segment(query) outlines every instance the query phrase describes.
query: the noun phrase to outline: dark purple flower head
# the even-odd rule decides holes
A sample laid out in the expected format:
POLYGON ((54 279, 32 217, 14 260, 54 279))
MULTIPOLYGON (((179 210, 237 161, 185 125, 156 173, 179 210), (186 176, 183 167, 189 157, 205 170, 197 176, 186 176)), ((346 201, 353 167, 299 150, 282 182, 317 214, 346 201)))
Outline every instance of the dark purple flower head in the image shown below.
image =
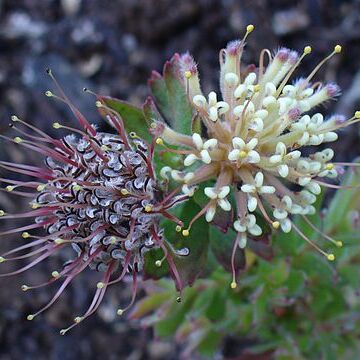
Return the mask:
MULTIPOLYGON (((103 104, 100 104, 106 113, 107 120, 118 130, 117 134, 97 132, 64 96, 62 100, 68 103, 84 130, 74 129, 59 123, 52 124, 55 129, 63 129, 73 133, 59 139, 55 139, 15 116, 12 117, 12 127, 22 135, 12 139, 1 136, 27 149, 37 152, 45 157, 45 167, 40 167, 0 161, 1 168, 19 175, 31 177, 30 181, 22 181, 15 179, 0 179, 7 184, 6 190, 11 194, 29 197, 32 210, 19 214, 8 214, 2 209, 0 215, 2 219, 33 218, 31 224, 1 232, 2 236, 20 232, 27 243, 4 254, 0 258, 1 262, 33 257, 31 262, 17 270, 0 276, 19 274, 69 246, 74 249, 74 258, 69 258, 61 270, 53 272, 50 280, 40 286, 58 281, 62 283, 51 301, 35 314, 28 315, 28 320, 32 319, 52 305, 75 277, 87 268, 103 273, 102 280, 97 283, 96 290, 92 303, 83 315, 75 318, 74 323, 70 328, 63 330, 62 334, 96 311, 102 300, 108 286, 121 281, 126 274, 131 274, 133 279, 133 303, 136 292, 137 274, 143 269, 145 253, 153 248, 162 248, 166 256, 169 256, 163 242, 163 233, 159 226, 160 216, 172 217, 167 210, 177 202, 177 197, 168 197, 163 199, 153 170, 152 159, 155 141, 150 145, 131 132, 130 137, 126 134, 121 118, 103 104), (44 229, 46 234, 40 237, 31 230, 44 229), (25 255, 18 254, 26 251, 25 255)), ((38 286, 23 285, 22 289, 26 291, 38 286)), ((118 314, 122 314, 128 307, 118 310, 118 314)), ((183 224, 176 219, 172 218, 179 225, 183 224)))

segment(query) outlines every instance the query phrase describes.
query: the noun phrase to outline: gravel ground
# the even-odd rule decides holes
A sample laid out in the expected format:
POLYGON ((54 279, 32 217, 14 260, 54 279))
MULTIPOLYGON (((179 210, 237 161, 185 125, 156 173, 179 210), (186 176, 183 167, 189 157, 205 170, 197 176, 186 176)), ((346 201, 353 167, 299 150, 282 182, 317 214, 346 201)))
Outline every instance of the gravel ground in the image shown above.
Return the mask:
MULTIPOLYGON (((360 1, 324 0, 291 1, 283 0, 181 0, 86 0, 22 0, 0 0, 0 133, 7 132, 8 118, 14 113, 51 133, 51 123, 69 116, 63 105, 46 98, 43 94, 52 85, 44 70, 49 65, 68 94, 91 122, 99 122, 92 97, 80 91, 85 86, 99 93, 127 99, 140 105, 147 93, 146 81, 152 69, 160 71, 164 62, 175 52, 191 51, 199 62, 205 91, 215 87, 218 75, 217 51, 229 41, 242 35, 247 24, 252 23, 257 27, 249 39, 244 59, 248 63, 255 62, 261 49, 285 46, 301 50, 306 45, 313 46, 313 54, 305 59, 299 73, 306 74, 339 42, 345 50, 320 71, 318 78, 337 82, 343 90, 343 97, 338 102, 329 104, 324 112, 333 111, 349 115, 355 110, 360 98, 360 1)), ((0 306, 0 360, 35 359, 129 359, 178 359, 178 348, 170 341, 161 341, 153 338, 150 330, 137 329, 135 324, 129 324, 113 315, 118 303, 126 302, 129 295, 123 286, 111 290, 98 313, 68 336, 60 337, 57 330, 71 322, 73 317, 86 307, 92 295, 91 285, 95 284, 94 273, 88 273, 68 289, 62 300, 43 316, 30 323, 24 320, 25 316, 45 303, 54 289, 47 289, 25 294, 18 289, 22 283, 40 282, 62 262, 60 258, 39 266, 38 270, 17 278, 1 279, 0 306)), ((353 128, 343 134, 343 140, 336 145, 339 158, 350 160, 359 154, 359 131, 353 128)), ((0 147, 2 158, 7 157, 19 162, 24 161, 25 154, 2 143, 0 147)), ((0 192, 1 207, 15 211, 19 206, 0 192)), ((236 354, 236 341, 230 341, 225 349, 226 353, 236 354)), ((8 249, 13 239, 1 239, 0 250, 8 249)))

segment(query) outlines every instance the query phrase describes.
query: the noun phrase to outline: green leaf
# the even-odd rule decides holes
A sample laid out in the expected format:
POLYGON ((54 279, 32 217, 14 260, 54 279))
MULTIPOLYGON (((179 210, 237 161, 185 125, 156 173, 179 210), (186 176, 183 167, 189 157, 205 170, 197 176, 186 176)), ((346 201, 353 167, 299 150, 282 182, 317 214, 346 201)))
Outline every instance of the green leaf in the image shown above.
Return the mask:
POLYGON ((148 96, 144 104, 143 105, 143 112, 146 119, 147 123, 151 124, 154 121, 164 121, 161 115, 158 111, 154 102, 151 96, 148 96))
MULTIPOLYGON (((169 166, 173 169, 177 169, 183 167, 183 156, 165 150, 158 146, 156 146, 154 152, 153 163, 156 173, 159 177, 159 173, 162 167, 169 166)), ((149 96, 143 105, 143 109, 144 115, 148 123, 150 124, 155 121, 164 121, 161 115, 158 111, 152 98, 149 96)), ((157 136, 154 133, 153 136, 157 136)), ((149 131, 152 132, 152 129, 149 131)))
POLYGON ((155 330, 156 336, 165 337, 172 336, 175 332, 177 328, 181 325, 185 318, 185 317, 192 305, 196 295, 192 288, 191 291, 187 291, 184 297, 184 301, 180 303, 174 302, 174 304, 168 309, 167 316, 163 319, 159 321, 155 324, 155 330))
POLYGON ((247 247, 251 249, 255 254, 266 260, 271 260, 274 256, 273 248, 272 248, 270 239, 272 234, 268 233, 264 233, 259 237, 252 237, 248 236, 247 243, 247 247))
POLYGON ((286 283, 288 290, 288 295, 291 296, 296 296, 301 295, 302 291, 303 291, 305 286, 306 276, 304 272, 303 271, 295 270, 291 269, 289 276, 286 283))
POLYGON ((209 329, 199 344, 198 347, 199 352, 204 356, 210 357, 214 355, 217 351, 219 345, 222 339, 222 335, 218 332, 214 330, 210 329, 209 329))
POLYGON ((166 261, 163 262, 161 267, 156 266, 155 264, 157 260, 161 260, 163 258, 164 254, 163 250, 161 249, 152 249, 146 253, 144 259, 143 280, 152 279, 156 280, 168 275, 169 271, 169 269, 168 265, 166 261))
MULTIPOLYGON (((210 233, 210 245, 211 249, 217 260, 223 267, 227 272, 232 272, 231 263, 231 258, 235 240, 236 240, 236 232, 229 228, 227 232, 225 233, 221 231, 216 227, 212 227, 210 233)), ((243 249, 237 248, 235 256, 235 269, 237 274, 240 270, 245 268, 245 253, 243 249)))
POLYGON ((163 291, 165 292, 156 293, 149 295, 146 297, 136 302, 129 315, 128 314, 128 318, 133 319, 142 317, 148 313, 157 309, 165 302, 169 299, 170 296, 169 292, 163 291))
POLYGON ((149 85, 151 89, 157 105, 161 113, 174 130, 186 135, 191 135, 193 123, 193 110, 180 76, 179 55, 175 54, 171 59, 165 63, 163 71, 163 76, 156 72, 153 72, 149 81, 149 85))
POLYGON ((321 279, 322 283, 328 285, 326 286, 331 286, 333 283, 333 279, 332 264, 322 255, 315 251, 311 250, 299 256, 294 259, 294 264, 297 268, 301 268, 306 272, 307 276, 310 276, 314 279, 321 279))
MULTIPOLYGON (((175 231, 175 223, 167 219, 162 220, 160 225, 164 230, 164 244, 168 250, 170 259, 168 258, 164 261, 161 267, 155 267, 155 261, 163 258, 163 251, 158 249, 149 251, 145 256, 144 273, 145 278, 149 278, 158 279, 168 274, 169 269, 175 281, 177 281, 174 271, 174 267, 180 276, 181 284, 176 283, 177 287, 181 288, 187 285, 192 285, 196 278, 205 268, 208 250, 209 240, 209 227, 203 216, 196 221, 191 229, 189 236, 184 236, 180 233, 175 231), (182 255, 182 252, 188 250, 188 255, 182 255)), ((202 209, 191 200, 177 206, 172 210, 172 214, 182 220, 187 224, 202 209)))
POLYGON ((280 231, 273 235, 273 244, 279 249, 281 254, 284 255, 289 255, 294 256, 298 255, 304 246, 304 242, 306 242, 294 231, 289 232, 291 233, 285 233, 281 231, 280 231))
POLYGON ((251 304, 245 304, 241 306, 241 310, 239 313, 238 323, 239 323, 238 327, 245 333, 249 332, 251 329, 253 322, 254 315, 253 310, 253 305, 251 304))
POLYGON ((283 259, 279 259, 275 264, 271 264, 271 266, 269 266, 267 280, 274 285, 280 285, 284 283, 287 279, 289 275, 290 268, 288 263, 283 259))
POLYGON ((199 318, 204 315, 211 305, 211 303, 218 289, 214 288, 206 288, 201 291, 201 292, 197 294, 196 298, 192 307, 192 316, 199 318))
MULTIPOLYGON (((203 215, 192 225, 189 236, 184 236, 180 233, 176 232, 174 223, 167 220, 163 221, 161 225, 162 225, 167 243, 172 254, 173 259, 181 278, 183 285, 192 284, 196 278, 205 268, 209 242, 209 226, 203 215), (177 255, 175 249, 185 249, 186 247, 189 251, 189 255, 184 256, 177 255)), ((187 225, 190 221, 201 209, 198 205, 191 200, 188 201, 177 206, 173 211, 174 215, 181 219, 187 225)))
MULTIPOLYGON (((337 190, 335 195, 332 200, 329 207, 328 211, 324 220, 324 228, 326 233, 330 233, 336 230, 341 232, 348 230, 345 221, 347 213, 359 202, 359 188, 346 188, 337 190)), ((352 168, 347 171, 344 179, 341 184, 343 186, 352 186, 360 184, 360 168, 352 168)))
MULTIPOLYGON (((120 116, 124 123, 125 128, 128 133, 134 132, 143 139, 150 143, 152 141, 152 137, 149 131, 149 124, 146 118, 142 109, 131 104, 125 101, 110 97, 100 96, 99 100, 103 101, 107 106, 117 112, 120 116)), ((104 113, 103 109, 99 108, 100 113, 104 113)))
POLYGON ((196 115, 194 115, 192 120, 192 124, 191 128, 192 128, 191 132, 194 133, 202 134, 202 121, 200 116, 196 115))
POLYGON ((172 116, 168 92, 164 78, 157 71, 153 71, 149 80, 148 84, 155 99, 156 105, 164 118, 171 124, 170 120, 172 116))
POLYGON ((206 315, 208 319, 214 322, 219 321, 227 317, 226 308, 226 302, 227 298, 226 297, 226 293, 223 289, 219 288, 215 288, 213 296, 210 303, 209 307, 207 308, 206 315))

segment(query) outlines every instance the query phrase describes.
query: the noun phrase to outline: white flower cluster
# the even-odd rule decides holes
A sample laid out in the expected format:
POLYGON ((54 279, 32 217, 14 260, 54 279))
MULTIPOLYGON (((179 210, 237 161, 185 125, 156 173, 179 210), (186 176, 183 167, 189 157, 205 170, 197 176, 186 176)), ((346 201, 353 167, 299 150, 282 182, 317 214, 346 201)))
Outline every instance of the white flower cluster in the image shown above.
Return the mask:
MULTIPOLYGON (((318 146, 324 143, 336 141, 338 137, 336 130, 358 121, 360 112, 356 113, 354 117, 346 121, 337 115, 325 120, 320 112, 310 115, 305 113, 340 94, 338 86, 332 83, 326 84, 314 83, 310 82, 320 67, 333 55, 341 52, 341 47, 337 44, 331 54, 318 64, 306 78, 301 78, 292 84, 288 83, 291 76, 302 60, 312 50, 308 45, 301 54, 282 47, 271 58, 270 51, 264 50, 261 54, 258 69, 249 72, 240 67, 241 58, 244 48, 244 41, 254 27, 248 26, 246 35, 242 41, 233 41, 220 52, 220 87, 222 98, 214 91, 210 92, 207 98, 202 94, 195 62, 190 62, 188 53, 182 65, 185 73, 184 83, 196 114, 202 121, 205 130, 201 133, 193 133, 192 138, 174 134, 173 130, 164 129, 161 139, 182 149, 184 156, 184 169, 180 171, 181 176, 172 176, 174 180, 182 182, 184 195, 193 196, 194 186, 211 179, 215 179, 215 187, 205 187, 204 191, 210 202, 202 211, 208 222, 212 221, 216 215, 216 206, 227 212, 233 210, 238 215, 233 225, 238 235, 238 245, 245 247, 247 234, 254 236, 261 236, 262 230, 256 223, 256 216, 261 216, 275 229, 281 228, 285 232, 289 232, 294 227, 290 218, 291 214, 312 215, 315 211, 314 204, 321 191, 321 186, 326 185, 320 178, 336 178, 338 174, 336 164, 330 162, 335 153, 330 149, 315 152, 310 155, 305 155, 301 148, 308 146, 318 146), (233 198, 237 206, 234 210, 226 197, 233 198), (269 55, 269 65, 265 67, 263 58, 269 55)), ((330 260, 334 257, 322 251, 330 260)), ((182 233, 189 234, 190 227, 182 233)))

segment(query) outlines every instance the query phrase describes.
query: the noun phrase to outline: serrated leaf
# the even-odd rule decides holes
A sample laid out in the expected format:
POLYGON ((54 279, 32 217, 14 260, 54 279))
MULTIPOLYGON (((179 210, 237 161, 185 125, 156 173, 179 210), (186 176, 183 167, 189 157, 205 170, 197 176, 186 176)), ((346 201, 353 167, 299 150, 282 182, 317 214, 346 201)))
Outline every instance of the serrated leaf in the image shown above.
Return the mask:
POLYGON ((186 93, 180 76, 179 55, 175 54, 171 59, 165 63, 163 71, 163 76, 156 72, 153 72, 151 77, 149 80, 149 85, 152 91, 157 106, 160 112, 171 126, 174 130, 186 135, 191 135, 193 123, 193 109, 186 93))
POLYGON ((169 102, 169 97, 168 92, 165 81, 161 74, 155 71, 153 71, 149 80, 148 79, 148 84, 155 99, 156 105, 163 117, 171 124, 172 123, 168 121, 171 119, 171 108, 169 102))
POLYGON ((144 104, 143 105, 143 112, 146 119, 147 123, 151 124, 151 122, 156 121, 164 121, 155 104, 151 96, 148 96, 144 104))

